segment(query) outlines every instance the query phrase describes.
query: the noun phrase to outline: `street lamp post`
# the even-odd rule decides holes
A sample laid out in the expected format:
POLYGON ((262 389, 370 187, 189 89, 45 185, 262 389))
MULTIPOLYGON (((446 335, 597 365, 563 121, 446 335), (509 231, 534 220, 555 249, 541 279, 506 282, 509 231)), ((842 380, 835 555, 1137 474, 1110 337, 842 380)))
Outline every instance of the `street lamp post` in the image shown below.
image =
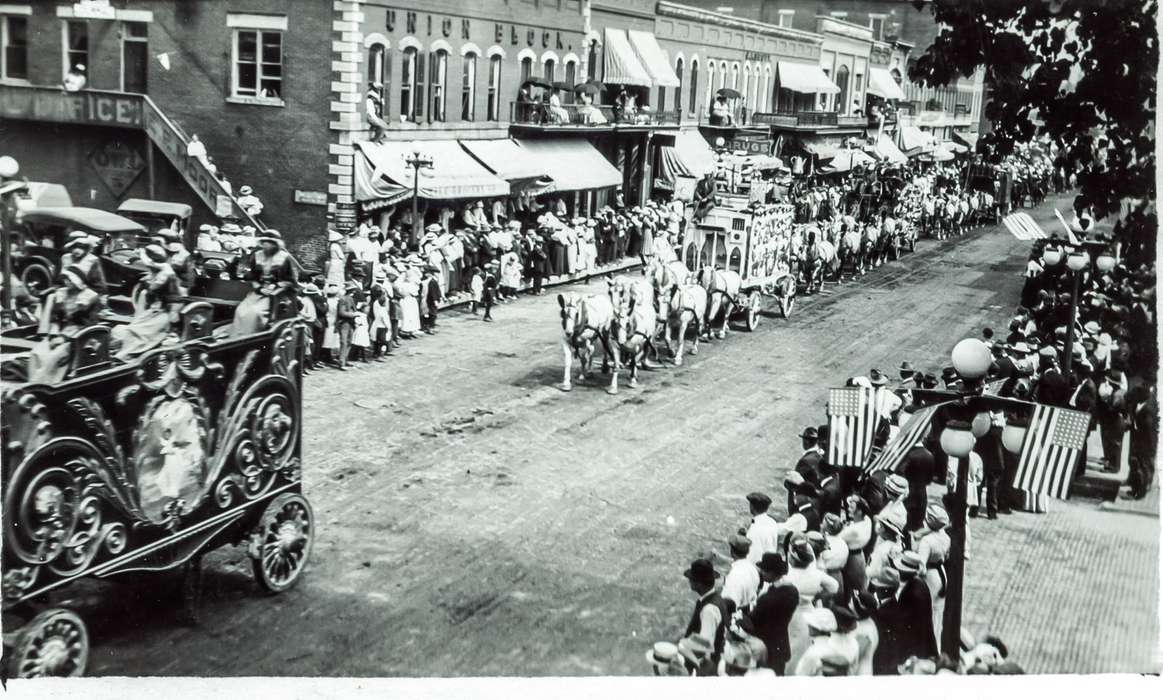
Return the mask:
POLYGON ((1107 244, 1102 241, 1090 240, 1082 240, 1076 244, 1066 243, 1064 248, 1057 248, 1052 245, 1043 251, 1042 259, 1047 266, 1056 266, 1065 259, 1067 268, 1071 271, 1072 279, 1071 309, 1064 349, 1063 372, 1069 376, 1073 361, 1073 351, 1082 273, 1093 263, 1096 269, 1104 273, 1111 271, 1117 264, 1117 258, 1107 251, 1107 244), (1095 256, 1089 253, 1087 248, 1095 250, 1095 256))
MULTIPOLYGON (((957 474, 949 505, 951 522, 950 552, 946 562, 946 601, 942 620, 941 650, 955 659, 959 657, 963 602, 969 457, 978 438, 983 437, 991 428, 990 410, 1003 409, 1013 404, 1011 400, 994 396, 983 395, 984 381, 992 362, 992 354, 988 346, 976 339, 964 339, 954 347, 951 358, 954 368, 962 381, 962 389, 950 397, 949 392, 917 392, 956 402, 950 408, 952 415, 940 435, 940 444, 944 453, 957 460, 957 474)), ((1026 429, 1016 420, 1007 424, 1002 436, 1003 447, 1013 453, 1020 452, 1026 429)))
POLYGON ((421 169, 431 169, 434 164, 432 159, 423 154, 419 143, 413 142, 410 148, 411 154, 404 157, 408 166, 412 167, 414 172, 412 206, 411 210, 412 220, 412 229, 410 247, 415 249, 420 239, 421 223, 419 217, 418 205, 419 195, 419 179, 421 169))

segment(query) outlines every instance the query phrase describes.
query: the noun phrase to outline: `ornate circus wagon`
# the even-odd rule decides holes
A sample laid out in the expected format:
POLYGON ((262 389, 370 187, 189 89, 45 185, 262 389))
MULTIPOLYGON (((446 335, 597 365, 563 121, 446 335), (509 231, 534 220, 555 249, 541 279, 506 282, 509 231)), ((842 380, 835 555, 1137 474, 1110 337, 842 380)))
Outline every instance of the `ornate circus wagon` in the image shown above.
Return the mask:
POLYGON ((181 342, 160 347, 127 364, 113 363, 108 357, 109 327, 93 326, 74 337, 74 363, 66 379, 54 385, 7 385, 2 395, 4 548, 2 588, 5 620, 5 653, 8 676, 81 675, 89 649, 86 627, 74 610, 52 606, 53 597, 78 579, 183 569, 184 605, 193 605, 202 554, 228 544, 246 545, 259 586, 279 593, 297 583, 311 551, 314 525, 312 510, 301 489, 301 371, 310 332, 295 318, 278 321, 266 332, 224 340, 211 336, 211 304, 195 303, 182 310, 181 342))

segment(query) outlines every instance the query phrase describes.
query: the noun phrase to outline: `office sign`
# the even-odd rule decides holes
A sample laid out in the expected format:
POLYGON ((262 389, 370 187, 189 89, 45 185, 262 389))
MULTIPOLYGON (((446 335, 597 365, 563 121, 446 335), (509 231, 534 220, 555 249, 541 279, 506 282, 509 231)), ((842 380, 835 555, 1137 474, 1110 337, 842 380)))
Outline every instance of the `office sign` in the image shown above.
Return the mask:
POLYGON ((140 128, 143 124, 143 104, 140 96, 97 92, 65 93, 58 89, 30 88, 22 86, 0 86, 0 117, 63 123, 140 128))

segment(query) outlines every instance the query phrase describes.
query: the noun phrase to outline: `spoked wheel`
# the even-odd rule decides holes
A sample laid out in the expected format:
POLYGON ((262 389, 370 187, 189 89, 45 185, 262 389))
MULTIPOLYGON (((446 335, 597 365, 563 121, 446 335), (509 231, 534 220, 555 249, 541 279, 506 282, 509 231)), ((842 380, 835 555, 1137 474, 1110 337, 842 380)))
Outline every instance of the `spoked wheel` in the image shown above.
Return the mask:
POLYGON ((51 271, 42 264, 37 262, 33 262, 26 267, 21 273, 21 281, 32 296, 38 296, 51 288, 53 284, 53 277, 51 271))
POLYGON ((259 585, 268 593, 280 593, 294 586, 304 569, 310 554, 313 540, 313 512, 307 500, 299 494, 283 494, 269 504, 261 517, 251 555, 254 574, 259 585))
POLYGON ((759 291, 752 291, 748 298, 746 313, 746 327, 749 332, 756 330, 759 322, 762 297, 759 291))
POLYGON ((793 312, 796 299, 796 295, 794 291, 788 291, 780 300, 781 316, 785 319, 789 318, 793 312))
POLYGON ((89 651, 89 640, 86 627, 78 615, 67 609, 57 608, 40 612, 21 630, 18 636, 9 669, 12 677, 23 678, 46 677, 81 677, 85 672, 89 651))

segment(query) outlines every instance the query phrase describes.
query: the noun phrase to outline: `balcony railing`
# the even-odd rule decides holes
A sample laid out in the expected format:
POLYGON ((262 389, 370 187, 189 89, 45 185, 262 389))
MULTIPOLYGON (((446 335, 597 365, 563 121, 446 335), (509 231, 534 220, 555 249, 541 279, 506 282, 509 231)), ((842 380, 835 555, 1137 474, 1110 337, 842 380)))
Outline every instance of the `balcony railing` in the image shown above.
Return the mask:
POLYGON ((839 122, 839 117, 836 112, 824 111, 778 111, 776 112, 759 112, 752 114, 751 121, 754 124, 781 126, 836 126, 839 122))
POLYGON ((653 112, 640 110, 631 115, 623 112, 613 105, 591 105, 569 104, 553 107, 541 102, 531 102, 513 101, 510 106, 510 120, 511 124, 553 127, 575 127, 582 128, 604 126, 677 126, 680 122, 681 112, 677 110, 653 112))

